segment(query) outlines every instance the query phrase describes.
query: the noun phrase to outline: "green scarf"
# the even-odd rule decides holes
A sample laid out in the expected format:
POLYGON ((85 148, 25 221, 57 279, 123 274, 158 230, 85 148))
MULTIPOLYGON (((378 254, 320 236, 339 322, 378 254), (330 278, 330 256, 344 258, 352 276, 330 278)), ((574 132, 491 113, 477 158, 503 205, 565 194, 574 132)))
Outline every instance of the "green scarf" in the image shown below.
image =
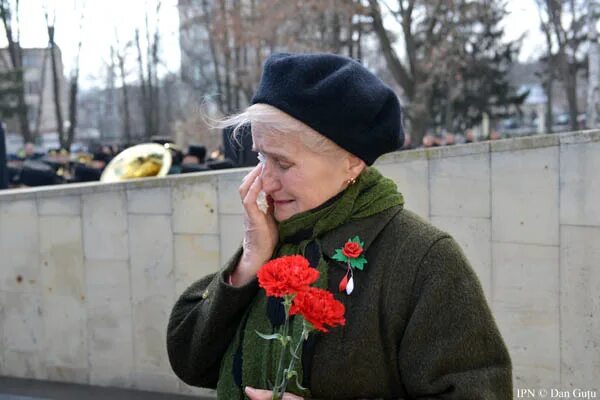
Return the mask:
MULTIPOLYGON (((317 244, 320 250, 319 237, 351 220, 372 216, 394 206, 403 205, 404 201, 394 182, 384 177, 374 168, 368 166, 358 178, 355 184, 351 185, 343 192, 315 209, 298 214, 279 224, 279 242, 272 258, 296 254, 306 255, 307 246, 317 244)), ((248 308, 235 336, 226 352, 222 361, 217 389, 218 399, 244 399, 243 387, 248 386, 270 390, 275 379, 280 349, 279 342, 263 340, 255 332, 268 333, 276 332, 267 314, 267 307, 272 307, 273 301, 269 301, 261 288, 248 308)), ((320 252, 316 267, 321 274, 314 286, 327 289, 328 285, 327 274, 329 266, 320 252)), ((301 318, 292 318, 290 325, 290 335, 293 339, 296 344, 302 331, 301 318)), ((300 389, 293 378, 286 391, 306 397, 310 396, 309 391, 300 389)), ((302 368, 297 362, 296 367, 299 373, 298 382, 302 382, 302 368)), ((284 364, 288 365, 292 355, 288 354, 284 364)))

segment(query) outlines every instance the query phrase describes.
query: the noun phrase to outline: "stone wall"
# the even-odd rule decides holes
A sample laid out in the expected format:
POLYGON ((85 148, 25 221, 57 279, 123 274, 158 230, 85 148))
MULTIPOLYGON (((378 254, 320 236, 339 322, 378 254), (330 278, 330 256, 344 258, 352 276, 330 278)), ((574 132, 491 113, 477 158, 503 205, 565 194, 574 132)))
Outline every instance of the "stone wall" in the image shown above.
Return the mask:
MULTIPOLYGON (((236 189, 247 170, 241 169, 114 184, 86 184, 0 192, 0 375, 125 387, 170 392, 206 394, 211 391, 193 389, 180 382, 170 370, 165 347, 165 332, 169 312, 177 296, 194 280, 219 268, 242 241, 242 210, 236 189)), ((461 245, 479 276, 513 359, 515 388, 600 389, 600 145, 600 130, 394 153, 383 157, 376 164, 383 173, 396 181, 410 208, 453 235, 461 245)))

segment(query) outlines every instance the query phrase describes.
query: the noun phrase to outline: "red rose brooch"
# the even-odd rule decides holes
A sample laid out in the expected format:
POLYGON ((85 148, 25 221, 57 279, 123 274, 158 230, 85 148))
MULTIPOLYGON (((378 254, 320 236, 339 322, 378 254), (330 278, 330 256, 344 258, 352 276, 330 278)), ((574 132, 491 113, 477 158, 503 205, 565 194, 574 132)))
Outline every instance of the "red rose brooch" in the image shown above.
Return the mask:
POLYGON ((349 295, 351 294, 354 288, 353 269, 363 270, 367 261, 363 254, 363 250, 364 242, 357 236, 348 240, 345 244, 343 248, 336 249, 332 259, 343 262, 347 264, 347 270, 344 277, 339 284, 339 291, 341 292, 345 291, 349 295))

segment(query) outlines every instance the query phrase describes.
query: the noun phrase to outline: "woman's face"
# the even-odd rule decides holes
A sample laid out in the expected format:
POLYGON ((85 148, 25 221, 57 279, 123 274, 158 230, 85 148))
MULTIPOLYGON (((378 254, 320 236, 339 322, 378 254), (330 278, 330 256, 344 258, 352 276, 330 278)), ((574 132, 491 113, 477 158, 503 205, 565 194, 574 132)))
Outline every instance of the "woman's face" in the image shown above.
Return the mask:
POLYGON ((346 181, 350 178, 355 178, 358 174, 352 168, 352 156, 348 154, 337 157, 327 154, 321 154, 310 150, 300 139, 297 135, 289 134, 264 134, 260 129, 253 126, 253 141, 255 150, 261 153, 264 158, 264 164, 262 174, 263 191, 273 199, 274 211, 274 217, 279 223, 297 214, 315 208, 340 192, 347 186, 346 181))

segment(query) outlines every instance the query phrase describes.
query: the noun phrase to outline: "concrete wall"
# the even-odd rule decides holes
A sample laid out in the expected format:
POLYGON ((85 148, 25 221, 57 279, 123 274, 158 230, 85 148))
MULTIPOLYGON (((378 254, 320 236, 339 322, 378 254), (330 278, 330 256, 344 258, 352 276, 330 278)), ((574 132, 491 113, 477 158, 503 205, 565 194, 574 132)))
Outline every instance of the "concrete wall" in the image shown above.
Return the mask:
MULTIPOLYGON (((194 280, 221 267, 241 241, 242 211, 236 191, 246 170, 232 170, 118 184, 89 184, 0 192, 0 375, 128 387, 160 391, 204 394, 209 392, 182 385, 170 370, 165 349, 165 332, 168 315, 177 296, 194 280)), ((451 233, 461 244, 477 272, 512 355, 516 388, 600 389, 600 139, 600 131, 541 136, 389 154, 378 161, 379 169, 398 183, 409 208, 451 233)))

